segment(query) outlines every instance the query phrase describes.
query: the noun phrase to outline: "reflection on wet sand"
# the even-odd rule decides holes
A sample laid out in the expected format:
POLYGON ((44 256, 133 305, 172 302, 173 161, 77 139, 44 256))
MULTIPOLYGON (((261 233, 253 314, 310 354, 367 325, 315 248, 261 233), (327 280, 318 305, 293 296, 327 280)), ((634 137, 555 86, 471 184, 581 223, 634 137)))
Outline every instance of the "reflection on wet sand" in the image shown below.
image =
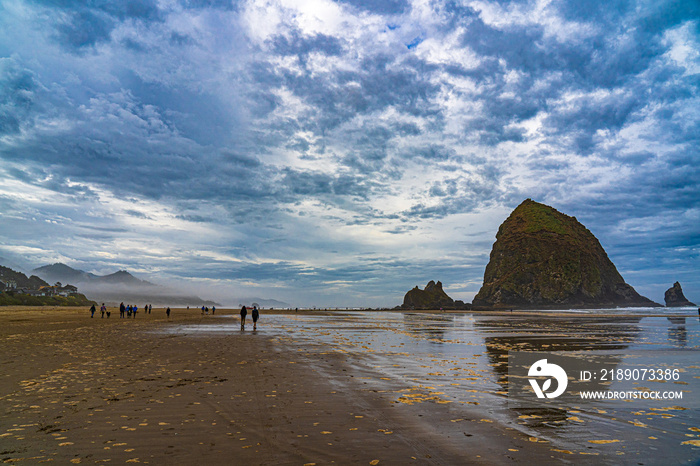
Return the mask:
POLYGON ((575 352, 597 350, 620 351, 627 349, 641 331, 638 325, 640 318, 607 318, 583 317, 575 323, 562 321, 562 319, 533 318, 511 319, 483 319, 475 322, 475 327, 486 334, 498 334, 484 339, 487 354, 491 366, 498 377, 499 383, 507 385, 507 364, 503 364, 509 351, 529 352, 575 352))
MULTIPOLYGON (((700 458, 700 422, 696 414, 700 408, 700 365, 697 361, 700 348, 700 323, 694 319, 659 317, 598 316, 589 314, 558 315, 494 316, 474 314, 350 312, 338 315, 267 316, 265 332, 277 332, 281 342, 305 350, 316 346, 322 355, 329 351, 341 352, 353 369, 342 374, 349 378, 362 372, 362 386, 374 393, 389 394, 397 405, 449 406, 455 422, 469 419, 478 423, 496 422, 508 429, 518 430, 536 442, 548 442, 552 451, 575 455, 597 455, 596 463, 624 463, 660 464, 700 458), (682 390, 684 397, 678 400, 644 401, 607 400, 538 407, 511 405, 507 396, 507 356, 509 351, 530 352, 549 352, 607 364, 609 368, 677 368, 682 371, 680 380, 663 382, 635 381, 622 387, 632 391, 682 390)), ((605 391, 621 388, 617 382, 601 389, 605 391)))
POLYGON ((427 336, 432 343, 441 343, 444 339, 445 332, 447 331, 447 326, 451 327, 455 320, 455 316, 451 314, 425 314, 403 313, 403 324, 406 331, 416 334, 427 336), (431 325, 426 325, 427 322, 431 325))
POLYGON ((668 328, 668 341, 675 341, 679 347, 686 347, 687 345, 688 336, 685 324, 686 319, 683 317, 668 317, 670 324, 668 328))

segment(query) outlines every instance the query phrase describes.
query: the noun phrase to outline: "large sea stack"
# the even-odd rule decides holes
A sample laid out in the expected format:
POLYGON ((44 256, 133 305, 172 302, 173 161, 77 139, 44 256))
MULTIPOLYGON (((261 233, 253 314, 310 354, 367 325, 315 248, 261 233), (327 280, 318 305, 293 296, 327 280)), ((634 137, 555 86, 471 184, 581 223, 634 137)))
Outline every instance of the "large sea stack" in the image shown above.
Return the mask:
POLYGON ((695 304, 687 300, 683 293, 681 286, 679 282, 675 282, 673 286, 666 291, 664 296, 666 305, 668 307, 683 307, 696 306, 695 304))
POLYGON ((527 199, 513 211, 500 227, 485 271, 483 286, 473 300, 473 306, 493 308, 555 308, 661 306, 637 293, 634 288, 626 283, 594 235, 577 220, 543 204, 527 199))

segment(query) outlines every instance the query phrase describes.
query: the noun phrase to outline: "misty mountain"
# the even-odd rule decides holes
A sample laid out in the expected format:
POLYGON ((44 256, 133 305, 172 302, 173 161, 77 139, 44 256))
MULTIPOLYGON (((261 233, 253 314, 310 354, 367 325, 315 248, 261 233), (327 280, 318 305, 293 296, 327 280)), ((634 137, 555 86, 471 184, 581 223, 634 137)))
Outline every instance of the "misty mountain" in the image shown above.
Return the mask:
POLYGON ((114 273, 102 276, 76 269, 61 263, 57 263, 40 267, 33 270, 32 273, 51 283, 60 282, 64 284, 70 283, 75 285, 87 283, 108 285, 112 284, 121 285, 128 285, 142 287, 157 287, 159 286, 147 281, 138 279, 125 270, 121 270, 114 273))
POLYGON ((27 274, 31 275, 27 267, 23 267, 17 263, 10 259, 6 257, 0 256, 0 264, 5 267, 21 273, 27 274))
POLYGON ((34 275, 27 277, 24 273, 16 271, 8 267, 0 266, 0 283, 2 283, 0 289, 6 288, 4 286, 12 281, 17 288, 27 288, 33 290, 39 289, 42 286, 49 286, 46 282, 39 277, 34 275))
POLYGON ((93 279, 96 275, 87 273, 83 271, 74 269, 62 263, 55 263, 55 264, 43 266, 32 270, 32 273, 40 277, 50 283, 60 282, 63 284, 75 284, 93 279))
POLYGON ((61 263, 35 268, 32 272, 50 283, 60 282, 64 284, 71 284, 78 287, 79 291, 95 301, 111 304, 117 304, 121 301, 139 304, 147 303, 157 305, 188 305, 197 307, 203 305, 211 306, 220 304, 210 300, 206 300, 194 295, 188 295, 173 289, 136 278, 127 271, 123 270, 102 276, 76 269, 61 263))
MULTIPOLYGON (((202 306, 220 306, 220 304, 211 300, 203 299, 199 296, 137 278, 127 271, 122 270, 106 275, 98 275, 73 268, 62 263, 53 264, 35 268, 32 273, 52 284, 60 281, 63 285, 70 284, 78 287, 79 291, 94 301, 116 304, 122 302, 141 305, 147 303, 155 305, 202 306)), ((292 308, 290 304, 279 300, 256 297, 245 297, 241 298, 224 298, 225 304, 230 306, 243 305, 250 306, 254 303, 263 308, 292 308)))

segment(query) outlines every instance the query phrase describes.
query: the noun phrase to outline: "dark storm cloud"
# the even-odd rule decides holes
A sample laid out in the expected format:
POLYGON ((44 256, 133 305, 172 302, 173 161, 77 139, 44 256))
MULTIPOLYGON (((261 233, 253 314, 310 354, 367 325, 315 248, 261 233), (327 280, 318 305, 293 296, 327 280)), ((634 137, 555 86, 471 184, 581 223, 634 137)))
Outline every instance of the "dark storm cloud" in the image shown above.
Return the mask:
MULTIPOLYGON (((395 63, 393 58, 382 54, 377 54, 362 60, 359 71, 340 70, 324 75, 305 70, 301 74, 290 71, 281 71, 263 63, 256 64, 251 75, 262 86, 278 86, 288 89, 314 109, 310 118, 303 122, 295 122, 303 125, 305 129, 320 133, 332 130, 361 114, 371 113, 391 107, 414 116, 438 118, 439 113, 429 100, 440 89, 422 74, 430 66, 419 60, 406 61, 399 64, 395 63)), ((273 110, 279 101, 271 96, 266 104, 259 94, 254 94, 252 100, 258 102, 263 100, 263 107, 269 111, 273 110)), ((289 45, 285 41, 284 53, 288 53, 289 45)), ((334 44, 331 51, 336 51, 334 44)))
POLYGON ((353 175, 341 174, 329 174, 317 172, 294 170, 288 168, 284 170, 284 176, 281 181, 282 185, 286 188, 293 197, 305 198, 310 197, 314 198, 343 197, 347 197, 367 199, 375 186, 363 177, 353 175))
POLYGON ((410 8, 409 3, 405 0, 339 0, 342 4, 350 5, 361 10, 364 10, 373 13, 386 15, 401 14, 410 8))
POLYGON ((553 37, 545 37, 543 26, 508 26, 503 29, 486 24, 481 18, 473 18, 469 20, 461 41, 484 58, 483 63, 472 75, 484 81, 492 78, 500 72, 493 60, 505 60, 507 68, 538 74, 545 72, 558 71, 563 73, 569 85, 589 89, 593 86, 609 88, 624 83, 630 75, 639 73, 648 67, 650 62, 666 50, 661 44, 661 34, 668 28, 697 15, 699 8, 693 5, 681 16, 673 6, 654 6, 649 10, 642 10, 641 17, 634 16, 634 6, 629 12, 626 6, 630 2, 618 2, 620 11, 597 2, 559 2, 558 5, 576 5, 573 9, 581 9, 581 5, 588 5, 585 9, 601 12, 601 16, 583 16, 575 18, 588 25, 593 34, 578 40, 562 42, 553 37))
POLYGON ((404 158, 420 158, 428 162, 442 162, 448 160, 455 155, 455 151, 453 148, 438 144, 432 144, 422 147, 414 147, 410 149, 410 151, 404 154, 404 158))
POLYGON ((29 70, 21 68, 12 58, 0 58, 0 136, 7 134, 14 134, 19 133, 22 123, 31 117, 33 109, 36 104, 36 91, 37 85, 33 73, 29 70))
POLYGON ((184 7, 197 10, 198 9, 208 8, 224 10, 234 10, 238 9, 240 1, 238 0, 184 0, 180 2, 184 7))
POLYGON ((162 20, 162 16, 156 1, 148 0, 131 0, 114 2, 109 0, 85 1, 51 0, 34 0, 34 3, 51 9, 55 9, 63 13, 63 18, 55 24, 56 32, 61 43, 69 49, 77 51, 101 42, 109 41, 111 33, 120 22, 127 20, 133 20, 149 22, 162 20))
POLYGON ((319 33, 309 37, 305 37, 295 31, 290 38, 281 34, 273 38, 271 46, 273 52, 282 55, 296 55, 303 57, 313 52, 319 52, 329 56, 339 56, 343 51, 342 43, 338 38, 319 33))

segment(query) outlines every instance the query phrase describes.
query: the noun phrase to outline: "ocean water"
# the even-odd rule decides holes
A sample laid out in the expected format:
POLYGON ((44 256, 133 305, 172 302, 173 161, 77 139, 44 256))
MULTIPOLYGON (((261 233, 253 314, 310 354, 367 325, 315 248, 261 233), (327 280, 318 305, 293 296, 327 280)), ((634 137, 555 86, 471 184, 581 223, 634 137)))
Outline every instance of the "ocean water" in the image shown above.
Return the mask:
MULTIPOLYGON (((595 455, 595 462, 623 464, 696 464, 700 458, 700 319, 695 308, 674 310, 673 317, 659 317, 659 308, 628 310, 608 310, 559 312, 550 315, 534 312, 530 315, 482 315, 475 313, 377 312, 337 312, 330 315, 312 314, 261 315, 258 332, 273 336, 286 345, 320 353, 331 351, 344 354, 348 364, 362 369, 364 383, 393 397, 397 403, 453 403, 457 412, 460 406, 491 421, 519 430, 535 440, 547 442, 554 449, 577 455, 595 455), (557 404, 539 404, 535 396, 525 405, 514 401, 508 390, 508 359, 513 352, 552 354, 585 360, 600 358, 614 362, 612 369, 638 369, 675 371, 677 380, 618 380, 605 384, 605 391, 645 392, 652 391, 681 393, 682 399, 655 400, 645 399, 565 400, 557 404)), ((229 332, 240 335, 238 320, 229 315, 204 320, 202 324, 177 326, 168 331, 196 336, 210 332, 229 332)), ((577 374, 568 373, 573 388, 577 374)), ((244 335, 251 338, 250 325, 244 335)))

